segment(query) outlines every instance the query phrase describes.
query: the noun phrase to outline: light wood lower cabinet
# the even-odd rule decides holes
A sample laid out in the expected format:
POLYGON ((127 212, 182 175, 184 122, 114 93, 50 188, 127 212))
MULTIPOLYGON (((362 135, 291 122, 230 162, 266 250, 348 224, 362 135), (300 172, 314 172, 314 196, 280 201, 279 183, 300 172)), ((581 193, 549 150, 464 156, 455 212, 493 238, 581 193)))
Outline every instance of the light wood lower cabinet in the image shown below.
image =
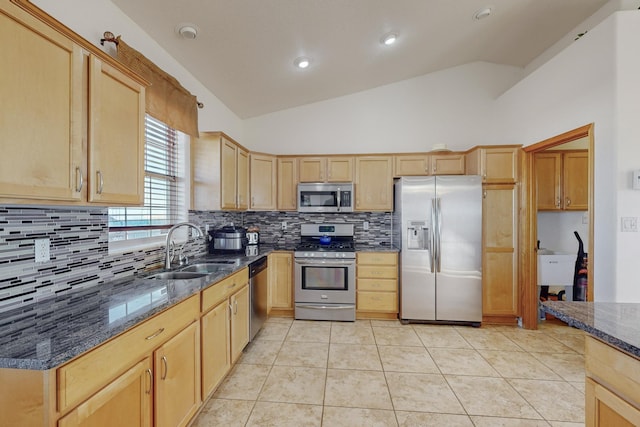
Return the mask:
POLYGON ((625 427, 640 426, 640 359, 623 352, 588 335, 585 339, 585 368, 586 372, 585 391, 585 426, 590 427, 625 427))
POLYGON ((227 343, 230 342, 230 323, 228 302, 225 300, 210 311, 203 315, 201 320, 202 346, 202 400, 212 393, 231 368, 230 352, 227 343))
POLYGON ((398 313, 398 262, 396 253, 374 252, 357 252, 356 257, 357 281, 356 318, 396 318, 398 313))
POLYGON ((230 351, 232 364, 238 360, 242 353, 242 351, 249 341, 249 287, 246 285, 229 298, 231 316, 230 329, 230 351))
POLYGON ((269 309, 270 315, 279 316, 293 316, 293 253, 289 252, 273 252, 268 255, 269 275, 269 309))
POLYGON ((147 357, 136 364, 108 385, 60 419, 58 423, 58 427, 73 427, 80 426, 84 427, 117 426, 144 427, 152 425, 151 409, 153 405, 153 378, 151 358, 147 357))

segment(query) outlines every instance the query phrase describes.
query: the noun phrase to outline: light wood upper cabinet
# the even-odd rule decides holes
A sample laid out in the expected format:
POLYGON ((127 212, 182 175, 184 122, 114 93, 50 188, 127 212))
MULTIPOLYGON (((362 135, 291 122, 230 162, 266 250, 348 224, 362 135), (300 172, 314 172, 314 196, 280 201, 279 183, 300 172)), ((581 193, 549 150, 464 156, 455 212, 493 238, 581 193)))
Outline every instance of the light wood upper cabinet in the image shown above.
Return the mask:
POLYGON ((0 36, 13 41, 5 45, 0 60, 0 92, 5 106, 0 131, 2 154, 0 161, 0 199, 7 201, 47 201, 57 204, 95 203, 113 205, 138 205, 143 203, 144 191, 144 84, 93 55, 86 56, 80 44, 6 0, 2 0, 0 12, 0 36), (88 82, 88 97, 85 89, 84 82, 88 82))
POLYGON ((191 199, 192 209, 197 210, 246 210, 249 203, 249 168, 248 151, 222 132, 201 132, 200 137, 191 141, 191 187, 192 195, 191 199))
POLYGON ((154 352, 155 386, 155 427, 185 427, 196 412, 201 402, 200 377, 200 335, 199 322, 195 322, 164 344, 154 352))
POLYGON ((407 176, 449 175, 465 175, 465 155, 462 153, 442 153, 440 154, 406 154, 394 156, 394 177, 407 176))
POLYGON ((299 182, 353 182, 353 157, 331 157, 300 157, 298 161, 299 177, 299 182))
POLYGON ((360 211, 393 211, 393 165, 391 156, 356 156, 356 174, 355 189, 356 199, 355 210, 360 211))
POLYGON ((538 199, 538 210, 588 210, 588 151, 570 151, 564 152, 552 151, 536 153, 535 158, 538 199))
POLYGON ((275 210, 277 203, 277 168, 276 157, 271 155, 250 153, 250 204, 249 208, 252 210, 275 210))
POLYGON ((89 98, 90 102, 89 115, 89 174, 87 179, 89 187, 89 201, 115 205, 142 205, 144 201, 144 124, 145 96, 143 87, 113 67, 91 55, 89 65, 89 98))
POLYGON ((269 310, 277 314, 293 314, 293 254, 290 252, 273 252, 268 255, 269 281, 269 310))
POLYGON ((297 208, 297 160, 294 158, 277 158, 277 210, 282 211, 295 211, 297 208))
POLYGON ((500 185, 483 185, 483 316, 507 317, 514 321, 518 313, 517 246, 517 205, 518 201, 516 184, 500 185))
POLYGON ((518 146, 484 146, 475 148, 466 154, 465 166, 467 175, 480 175, 484 183, 488 184, 495 183, 513 183, 518 182, 519 177, 518 173, 519 159, 521 148, 518 146))

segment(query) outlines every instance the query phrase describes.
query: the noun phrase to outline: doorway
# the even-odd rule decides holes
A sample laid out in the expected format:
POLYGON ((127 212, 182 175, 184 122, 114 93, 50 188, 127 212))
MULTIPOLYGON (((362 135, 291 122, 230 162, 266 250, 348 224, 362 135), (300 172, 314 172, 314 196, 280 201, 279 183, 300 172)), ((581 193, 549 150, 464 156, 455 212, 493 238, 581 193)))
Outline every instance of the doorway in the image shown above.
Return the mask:
MULTIPOLYGON (((593 260, 594 200, 593 194, 594 188, 594 145, 593 132, 594 124, 592 123, 556 136, 524 148, 523 164, 522 166, 524 183, 521 194, 521 204, 524 208, 521 212, 521 222, 524 226, 520 229, 521 253, 521 261, 520 276, 521 290, 520 297, 522 321, 522 326, 526 329, 537 329, 539 292, 537 284, 538 238, 538 194, 536 170, 536 154, 580 140, 586 140, 588 169, 587 182, 587 192, 588 196, 586 216, 588 223, 588 246, 586 251, 593 260)), ((593 262, 588 262, 588 287, 587 300, 592 302, 594 285, 593 280, 593 262)))

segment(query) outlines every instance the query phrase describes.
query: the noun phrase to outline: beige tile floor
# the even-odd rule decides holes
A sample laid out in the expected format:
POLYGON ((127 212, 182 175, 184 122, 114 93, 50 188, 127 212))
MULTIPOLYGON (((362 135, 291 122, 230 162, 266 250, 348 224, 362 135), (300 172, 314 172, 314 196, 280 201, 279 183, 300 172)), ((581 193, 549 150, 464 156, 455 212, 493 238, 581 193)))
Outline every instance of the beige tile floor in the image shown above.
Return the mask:
POLYGON ((558 323, 544 322, 538 331, 527 331, 505 326, 484 326, 480 328, 438 325, 403 325, 397 321, 358 321, 354 323, 298 321, 271 317, 252 343, 248 345, 239 361, 203 409, 192 426, 319 426, 330 427, 421 426, 534 427, 543 426, 566 427, 584 426, 584 340, 582 332, 558 323))

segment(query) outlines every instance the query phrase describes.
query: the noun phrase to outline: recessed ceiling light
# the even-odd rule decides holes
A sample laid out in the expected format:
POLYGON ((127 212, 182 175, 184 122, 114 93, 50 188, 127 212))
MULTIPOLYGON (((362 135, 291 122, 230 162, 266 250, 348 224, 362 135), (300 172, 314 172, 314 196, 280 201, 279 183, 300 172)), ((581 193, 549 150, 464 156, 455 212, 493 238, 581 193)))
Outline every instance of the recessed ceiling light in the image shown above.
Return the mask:
POLYGON ((307 57, 299 57, 294 60, 294 65, 298 68, 303 69, 308 68, 311 62, 311 59, 307 57))
POLYGON ((396 33, 390 32, 392 33, 387 33, 382 37, 380 41, 382 45, 389 46, 393 44, 397 41, 398 34, 396 33))
POLYGON ((473 16, 475 20, 481 20, 490 16, 492 12, 492 8, 490 7, 484 7, 475 12, 473 16))

